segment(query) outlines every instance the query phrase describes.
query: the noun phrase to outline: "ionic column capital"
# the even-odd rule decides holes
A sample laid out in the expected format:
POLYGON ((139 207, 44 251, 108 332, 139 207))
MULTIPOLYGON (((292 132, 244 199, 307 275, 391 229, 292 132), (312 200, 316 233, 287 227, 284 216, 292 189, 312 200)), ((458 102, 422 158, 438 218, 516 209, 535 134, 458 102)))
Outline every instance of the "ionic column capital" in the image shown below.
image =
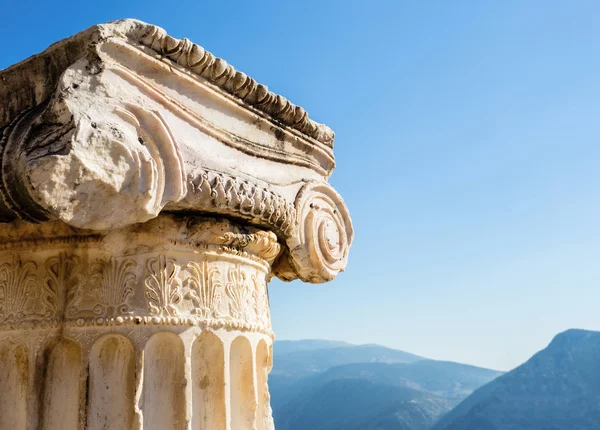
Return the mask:
POLYGON ((327 282, 345 267, 353 235, 350 217, 341 197, 326 182, 334 167, 333 131, 309 118, 306 112, 186 39, 174 39, 157 27, 131 19, 97 26, 52 46, 46 51, 0 73, 0 99, 10 101, 0 107, 0 219, 8 222, 17 218, 36 223, 58 220, 74 228, 107 231, 149 221, 164 212, 224 216, 275 233, 283 249, 274 273, 286 280, 298 278, 308 282, 327 282))

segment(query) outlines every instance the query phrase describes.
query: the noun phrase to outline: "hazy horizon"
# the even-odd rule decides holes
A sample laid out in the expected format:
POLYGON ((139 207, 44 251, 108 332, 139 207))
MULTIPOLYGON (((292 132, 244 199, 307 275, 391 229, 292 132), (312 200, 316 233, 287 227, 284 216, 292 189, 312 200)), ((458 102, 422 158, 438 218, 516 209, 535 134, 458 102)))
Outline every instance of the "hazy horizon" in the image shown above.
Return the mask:
POLYGON ((453 360, 447 360, 442 358, 425 356, 416 352, 399 347, 395 347, 388 345, 377 343, 355 343, 337 339, 312 338, 290 339, 281 339, 276 336, 275 343, 280 342, 302 342, 309 341, 342 343, 351 346, 367 346, 369 345, 378 346, 404 352, 416 355, 424 359, 439 361, 447 361, 479 367, 497 371, 506 372, 510 371, 523 364, 539 351, 547 347, 551 340, 539 350, 533 352, 530 356, 524 359, 523 362, 519 363, 512 367, 503 369, 499 368, 494 368, 482 366, 474 363, 464 362, 460 362, 453 360))
POLYGON ((93 8, 70 0, 59 3, 9 2, 3 6, 0 35, 5 42, 0 70, 94 24, 131 17, 162 26, 174 37, 187 37, 305 109, 336 132, 335 151, 337 167, 330 181, 345 199, 354 222, 356 236, 346 272, 326 286, 273 281, 270 290, 272 323, 277 339, 324 338, 359 344, 374 343, 428 357, 501 370, 513 369, 549 343, 554 335, 574 326, 599 331, 600 271, 600 55, 599 3, 588 0, 576 2, 555 1, 453 2, 419 3, 385 1, 273 2, 205 3, 180 1, 174 9, 155 1, 105 1, 93 8))

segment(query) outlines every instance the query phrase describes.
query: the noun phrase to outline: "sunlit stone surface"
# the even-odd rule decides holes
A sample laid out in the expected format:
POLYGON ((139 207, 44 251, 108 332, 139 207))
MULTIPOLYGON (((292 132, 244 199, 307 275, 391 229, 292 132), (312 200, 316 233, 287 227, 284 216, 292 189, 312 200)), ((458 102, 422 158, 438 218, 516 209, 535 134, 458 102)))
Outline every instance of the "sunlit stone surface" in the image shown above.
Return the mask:
POLYGON ((267 285, 272 276, 318 283, 329 281, 345 268, 353 234, 350 218, 342 199, 326 182, 334 167, 332 130, 308 118, 306 112, 191 42, 172 38, 160 28, 137 21, 128 20, 97 26, 52 46, 45 52, 0 72, 0 367, 0 429, 153 429, 264 430, 273 429, 267 380, 272 363, 272 338, 267 285))

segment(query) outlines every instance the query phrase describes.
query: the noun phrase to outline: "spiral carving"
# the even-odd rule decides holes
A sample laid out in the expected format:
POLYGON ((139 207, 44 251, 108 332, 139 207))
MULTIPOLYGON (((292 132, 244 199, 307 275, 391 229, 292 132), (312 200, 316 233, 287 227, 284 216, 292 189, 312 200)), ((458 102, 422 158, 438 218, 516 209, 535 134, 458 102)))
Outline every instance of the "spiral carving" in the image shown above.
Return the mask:
POLYGON ((323 283, 331 280, 346 267, 348 254, 353 238, 353 229, 348 210, 341 197, 332 187, 325 183, 315 182, 310 182, 301 189, 296 198, 296 209, 298 217, 298 225, 292 236, 288 241, 290 261, 300 279, 313 283, 323 283))

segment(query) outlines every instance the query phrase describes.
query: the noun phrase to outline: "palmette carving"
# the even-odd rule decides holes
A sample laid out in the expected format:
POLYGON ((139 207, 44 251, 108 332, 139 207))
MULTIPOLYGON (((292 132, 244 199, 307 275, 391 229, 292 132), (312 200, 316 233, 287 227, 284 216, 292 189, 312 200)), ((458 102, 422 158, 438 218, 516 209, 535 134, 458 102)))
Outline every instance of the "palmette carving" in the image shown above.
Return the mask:
POLYGON ((68 243, 60 239, 73 230, 58 222, 36 225, 21 223, 15 233, 45 250, 39 254, 27 251, 21 256, 21 246, 0 234, 0 244, 11 250, 0 255, 0 329, 16 329, 25 325, 33 327, 58 327, 62 325, 73 327, 144 325, 200 325, 208 327, 255 331, 271 334, 267 284, 271 263, 280 250, 276 235, 253 227, 243 227, 226 220, 168 215, 146 224, 125 228, 130 245, 117 256, 112 255, 115 245, 122 243, 121 236, 109 234, 103 239, 93 233, 94 241, 82 240, 91 232, 79 231, 75 250, 64 252, 68 243), (167 235, 169 239, 159 239, 155 234, 167 235))
POLYGON ((252 276, 252 282, 254 287, 252 291, 253 305, 256 317, 256 323, 264 327, 270 327, 270 311, 267 285, 264 277, 257 273, 252 276))
POLYGON ((42 302, 45 306, 46 316, 61 319, 76 302, 80 294, 79 287, 81 280, 81 259, 75 255, 61 252, 56 256, 48 258, 45 262, 46 275, 42 287, 42 302))
MULTIPOLYGON (((0 242, 16 251, 4 253, 0 272, 2 309, 0 324, 15 329, 23 323, 38 327, 78 326, 116 326, 133 324, 204 325, 216 328, 227 327, 243 330, 254 330, 270 334, 270 324, 266 284, 269 272, 269 263, 280 251, 275 234, 250 227, 237 227, 230 221, 217 221, 212 218, 195 218, 167 216, 153 225, 126 228, 134 242, 131 248, 125 249, 122 256, 110 256, 116 243, 110 238, 107 249, 94 234, 95 241, 78 240, 76 249, 69 252, 62 251, 68 242, 56 240, 71 230, 64 230, 59 222, 42 226, 22 224, 19 235, 34 243, 47 247, 42 255, 26 253, 27 257, 20 257, 20 247, 0 238, 0 242), (149 231, 172 235, 173 240, 157 240, 149 231), (176 245, 173 258, 160 251, 176 245), (46 243, 35 234, 36 230, 48 238, 46 243), (40 266, 44 269, 37 273, 40 266)), ((80 231, 82 238, 90 232, 80 231)))
POLYGON ((37 264, 33 261, 22 262, 18 255, 0 266, 0 324, 10 322, 16 323, 32 318, 36 321, 75 322, 77 326, 89 325, 158 324, 186 325, 201 322, 218 327, 232 327, 238 329, 252 329, 270 333, 270 315, 265 273, 241 265, 228 263, 226 269, 211 258, 188 262, 184 269, 175 259, 160 255, 146 259, 146 275, 143 285, 149 316, 145 317, 133 309, 130 302, 134 295, 137 284, 136 268, 137 264, 134 258, 119 258, 97 259, 91 264, 89 273, 81 272, 81 257, 61 252, 45 261, 46 275, 38 287, 37 264))
POLYGON ((129 302, 134 293, 134 285, 136 281, 136 277, 134 270, 138 264, 132 259, 126 258, 119 261, 114 257, 107 260, 100 260, 94 263, 90 280, 92 288, 91 292, 97 303, 94 307, 93 311, 98 315, 109 317, 130 314, 131 310, 129 302))
POLYGON ((180 313, 179 309, 177 305, 182 301, 181 286, 178 277, 180 271, 180 267, 175 259, 167 258, 164 254, 157 257, 153 257, 148 259, 146 263, 147 275, 145 279, 145 292, 148 308, 151 315, 177 317, 180 313))
POLYGON ((221 291, 222 285, 219 278, 221 274, 219 268, 211 265, 206 261, 202 261, 202 263, 191 262, 187 264, 187 269, 192 272, 192 276, 188 277, 185 282, 189 288, 187 297, 193 302, 194 306, 192 313, 202 318, 221 318, 219 308, 222 297, 221 291))
POLYGON ((223 328, 272 334, 265 272, 260 269, 260 263, 251 255, 242 256, 232 248, 197 256, 183 266, 175 259, 161 254, 151 257, 122 257, 96 258, 86 272, 80 255, 59 252, 42 261, 46 275, 38 278, 36 261, 23 261, 11 254, 11 259, 0 266, 0 290, 1 308, 0 329, 16 329, 21 326, 44 328, 63 326, 67 327, 163 325, 181 326, 200 325, 216 329, 223 328), (138 287, 146 299, 146 311, 132 305, 138 287), (147 267, 144 282, 138 284, 136 270, 139 265, 147 267), (227 262, 216 260, 217 255, 229 255, 227 262))
POLYGON ((229 316, 234 319, 242 321, 251 321, 252 317, 251 313, 252 307, 250 303, 252 295, 250 290, 251 288, 249 283, 248 274, 238 265, 237 265, 230 268, 227 273, 227 282, 225 288, 229 301, 229 316))
POLYGON ((35 313, 36 285, 38 278, 36 274, 37 268, 37 264, 32 261, 22 262, 21 256, 12 255, 10 261, 0 264, 0 323, 4 323, 10 321, 17 321, 35 313))

